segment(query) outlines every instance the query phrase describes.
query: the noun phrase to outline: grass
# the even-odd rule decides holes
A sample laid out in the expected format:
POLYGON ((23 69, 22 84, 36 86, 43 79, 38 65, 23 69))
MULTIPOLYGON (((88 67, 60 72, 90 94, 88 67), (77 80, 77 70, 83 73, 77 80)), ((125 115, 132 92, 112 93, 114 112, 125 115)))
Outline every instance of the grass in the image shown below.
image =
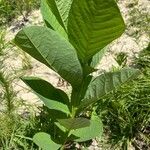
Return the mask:
POLYGON ((5 150, 16 149, 14 150, 20 149, 24 149, 29 150, 27 149, 32 149, 32 142, 30 146, 26 139, 18 137, 18 135, 25 135, 27 130, 27 128, 29 128, 32 126, 34 115, 31 110, 34 109, 30 106, 29 108, 22 100, 17 98, 17 93, 16 93, 12 84, 17 77, 17 73, 15 75, 13 71, 8 70, 5 64, 5 60, 11 57, 8 51, 13 46, 9 44, 11 43, 5 41, 5 29, 2 29, 0 35, 0 148, 1 150, 5 150), (24 108, 24 106, 27 110, 27 115, 25 115, 25 112, 19 113, 18 113, 20 108, 24 108))
POLYGON ((0 118, 0 149, 5 150, 15 149, 16 150, 22 148, 27 150, 33 146, 31 142, 31 145, 30 146, 25 138, 21 138, 19 137, 27 134, 27 129, 31 127, 34 123, 34 115, 31 110, 33 109, 32 106, 28 107, 20 98, 18 101, 18 97, 17 99, 16 94, 12 86, 12 81, 10 78, 10 74, 9 77, 5 75, 5 70, 4 72, 0 72, 0 88, 3 89, 1 93, 1 99, 0 118), (27 112, 23 111, 20 113, 18 113, 20 108, 23 108, 24 106, 27 110, 27 112))
POLYGON ((106 97, 105 99, 101 100, 98 106, 97 110, 103 119, 103 121, 105 129, 107 135, 109 135, 107 140, 109 141, 112 147, 110 148, 115 149, 128 150, 132 146, 136 148, 138 150, 145 149, 145 150, 150 148, 150 133, 150 94, 149 96, 150 90, 150 62, 148 58, 150 58, 150 53, 149 46, 148 48, 143 50, 139 55, 139 59, 138 57, 135 61, 137 66, 141 71, 142 72, 138 79, 126 84, 126 85, 121 87, 119 90, 115 91, 106 97))
POLYGON ((22 65, 22 70, 17 70, 8 71, 5 62, 11 55, 9 54, 9 50, 13 51, 13 45, 11 45, 11 42, 6 42, 5 37, 6 24, 9 25, 13 18, 17 17, 18 15, 22 15, 24 19, 28 14, 30 11, 39 6, 39 1, 31 0, 22 0, 24 1, 16 0, 1 0, 0 3, 0 149, 3 150, 8 150, 13 149, 17 150, 20 149, 32 150, 33 148, 32 142, 28 143, 26 139, 22 137, 22 135, 26 135, 27 131, 27 129, 31 127, 34 121, 33 122, 34 114, 32 106, 28 106, 20 99, 18 99, 15 91, 12 84, 15 79, 17 78, 17 74, 14 73, 18 72, 22 72, 26 70, 31 68, 31 65, 29 60, 27 56, 23 54, 22 55, 22 61, 23 61, 22 65), (27 116, 22 112, 20 115, 18 112, 21 107, 26 108, 27 112, 27 116))
POLYGON ((22 15, 24 20, 26 20, 26 18, 31 10, 38 8, 39 8, 39 2, 41 1, 37 0, 1 0, 0 3, 0 26, 6 24, 7 24, 13 20, 11 19, 13 19, 17 16, 22 15))

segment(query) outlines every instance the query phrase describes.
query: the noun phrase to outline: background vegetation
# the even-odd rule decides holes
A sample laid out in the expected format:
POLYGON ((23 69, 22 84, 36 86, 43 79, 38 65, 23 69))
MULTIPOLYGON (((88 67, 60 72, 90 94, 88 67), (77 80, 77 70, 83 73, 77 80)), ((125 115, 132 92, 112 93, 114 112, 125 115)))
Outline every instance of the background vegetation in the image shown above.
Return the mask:
POLYGON ((34 0, 1 0, 0 3, 0 26, 5 24, 9 25, 10 22, 16 17, 20 15, 22 15, 24 20, 25 22, 27 18, 27 17, 31 11, 32 10, 37 9, 35 8, 39 8, 39 5, 40 1, 34 0))

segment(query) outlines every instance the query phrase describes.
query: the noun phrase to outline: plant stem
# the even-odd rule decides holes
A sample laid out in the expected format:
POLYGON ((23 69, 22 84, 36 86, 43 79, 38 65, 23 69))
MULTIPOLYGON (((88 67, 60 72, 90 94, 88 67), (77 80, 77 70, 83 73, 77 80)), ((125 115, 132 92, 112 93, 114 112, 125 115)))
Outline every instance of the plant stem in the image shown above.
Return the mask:
POLYGON ((66 137, 62 146, 60 149, 60 150, 64 150, 65 146, 66 141, 67 143, 68 136, 71 130, 69 129, 66 133, 66 137))

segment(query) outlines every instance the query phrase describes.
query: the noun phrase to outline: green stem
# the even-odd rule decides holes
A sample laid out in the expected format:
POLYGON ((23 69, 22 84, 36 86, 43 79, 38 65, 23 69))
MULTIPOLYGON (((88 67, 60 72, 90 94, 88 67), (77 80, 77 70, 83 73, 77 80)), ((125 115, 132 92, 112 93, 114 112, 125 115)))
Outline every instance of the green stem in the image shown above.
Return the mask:
MULTIPOLYGON (((75 89, 73 88, 71 96, 71 117, 74 118, 76 117, 76 114, 79 103, 80 105, 81 95, 82 89, 84 85, 84 80, 83 80, 81 85, 79 89, 75 89)), ((66 133, 66 140, 65 138, 64 143, 60 149, 60 150, 64 150, 65 146, 66 141, 67 143, 68 136, 71 130, 68 130, 66 133)))
MULTIPOLYGON (((81 85, 80 84, 78 88, 73 88, 71 96, 71 107, 70 105, 71 113, 71 117, 74 118, 76 117, 78 109, 78 107, 80 104, 80 102, 83 98, 85 94, 87 87, 91 80, 91 79, 90 75, 88 78, 88 73, 87 75, 85 71, 84 70, 86 69, 83 69, 83 79, 81 85)), ((60 149, 60 150, 64 150, 66 142, 67 142, 68 137, 71 130, 69 130, 66 132, 66 136, 64 137, 66 137, 62 146, 60 149)), ((83 66, 82 66, 83 68, 85 67, 83 66)))
POLYGON ((76 112, 82 98, 82 93, 84 85, 84 79, 78 89, 74 89, 72 90, 71 101, 71 109, 72 117, 74 118, 76 114, 76 112))
POLYGON ((81 101, 84 97, 86 93, 87 88, 90 82, 91 82, 92 76, 87 76, 87 78, 86 76, 82 82, 81 86, 80 87, 77 91, 75 90, 72 91, 71 101, 71 105, 72 109, 71 108, 72 112, 71 110, 72 113, 72 116, 74 116, 78 114, 79 110, 79 106, 81 101))
POLYGON ((64 150, 65 149, 65 145, 67 141, 68 137, 69 134, 71 130, 68 130, 66 133, 66 137, 62 146, 60 149, 60 150, 64 150))

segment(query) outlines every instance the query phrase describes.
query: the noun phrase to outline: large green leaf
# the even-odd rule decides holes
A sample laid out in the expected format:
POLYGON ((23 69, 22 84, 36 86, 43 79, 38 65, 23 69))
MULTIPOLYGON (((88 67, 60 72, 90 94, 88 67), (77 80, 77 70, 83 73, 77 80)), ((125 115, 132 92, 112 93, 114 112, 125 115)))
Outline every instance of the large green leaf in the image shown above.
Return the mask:
POLYGON ((61 90, 56 88, 53 86, 48 82, 44 80, 37 77, 22 77, 21 79, 29 86, 37 93, 49 99, 53 99, 60 102, 68 105, 69 103, 69 99, 67 95, 64 91, 61 90))
POLYGON ((39 78, 31 77, 26 77, 22 78, 22 81, 28 85, 36 94, 44 103, 49 109, 53 109, 56 110, 69 114, 69 109, 67 105, 68 105, 69 101, 67 96, 66 93, 65 93, 59 89, 55 88, 49 83, 48 82, 43 80, 39 78))
POLYGON ((48 99, 38 94, 37 95, 40 99, 41 100, 43 101, 46 106, 50 109, 58 110, 59 111, 63 112, 67 114, 70 114, 68 106, 60 102, 54 100, 48 99))
POLYGON ((61 125, 65 127, 66 129, 71 130, 75 129, 82 128, 86 127, 90 125, 90 121, 88 119, 84 118, 83 118, 79 117, 81 118, 76 118, 62 119, 58 119, 58 121, 60 124, 61 125))
POLYGON ((126 69, 122 69, 121 71, 106 73, 99 76, 92 80, 88 87, 87 91, 83 100, 80 107, 87 107, 93 103, 97 101, 104 96, 113 90, 117 88, 123 84, 124 83, 136 77, 139 75, 139 71, 135 69, 127 68, 126 69))
POLYGON ((100 118, 94 114, 95 115, 92 115, 90 122, 90 126, 87 127, 74 130, 71 131, 71 133, 74 137, 75 135, 75 137, 74 141, 81 142, 89 140, 97 137, 101 137, 103 132, 103 127, 102 122, 100 118))
POLYGON ((46 133, 42 132, 38 132, 40 133, 35 134, 33 138, 33 142, 41 148, 43 149, 41 150, 52 150, 50 149, 54 150, 58 150, 61 146, 61 145, 54 143, 51 139, 50 135, 46 133))
POLYGON ((61 76, 69 82, 70 82, 73 87, 79 86, 82 80, 82 69, 75 50, 71 44, 54 31, 45 27, 33 26, 31 27, 24 28, 16 35, 15 39, 15 43, 26 52, 36 59, 49 66, 61 76))
POLYGON ((42 0, 41 3, 41 7, 40 7, 43 18, 44 21, 47 26, 48 27, 52 29, 53 29, 66 38, 67 38, 67 34, 65 30, 60 24, 57 20, 57 19, 51 10, 48 4, 47 5, 47 0, 42 0))
POLYGON ((72 44, 76 49, 78 53, 79 58, 84 62, 87 62, 94 55, 103 48, 111 42, 120 36, 124 32, 125 28, 124 22, 121 15, 116 3, 114 0, 74 0, 71 7, 68 20, 68 35, 69 39, 72 44))

